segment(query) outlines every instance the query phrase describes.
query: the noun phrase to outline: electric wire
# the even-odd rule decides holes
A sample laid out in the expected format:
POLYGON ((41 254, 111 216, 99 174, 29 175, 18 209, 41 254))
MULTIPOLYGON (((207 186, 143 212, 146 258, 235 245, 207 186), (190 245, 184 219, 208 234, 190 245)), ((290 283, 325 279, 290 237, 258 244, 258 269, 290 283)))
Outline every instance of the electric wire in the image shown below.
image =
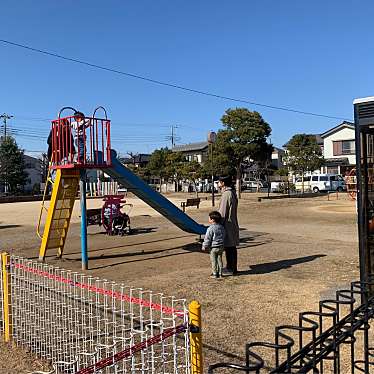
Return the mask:
POLYGON ((46 55, 67 61, 83 65, 102 70, 121 75, 155 84, 172 88, 200 95, 217 98, 218 99, 241 103, 262 107, 269 109, 277 110, 299 114, 341 120, 348 120, 347 118, 318 113, 299 110, 288 107, 279 106, 255 102, 250 100, 226 96, 183 86, 177 84, 166 82, 127 72, 92 63, 85 61, 65 56, 37 48, 3 39, 0 39, 1 43, 21 48, 41 54, 46 55))

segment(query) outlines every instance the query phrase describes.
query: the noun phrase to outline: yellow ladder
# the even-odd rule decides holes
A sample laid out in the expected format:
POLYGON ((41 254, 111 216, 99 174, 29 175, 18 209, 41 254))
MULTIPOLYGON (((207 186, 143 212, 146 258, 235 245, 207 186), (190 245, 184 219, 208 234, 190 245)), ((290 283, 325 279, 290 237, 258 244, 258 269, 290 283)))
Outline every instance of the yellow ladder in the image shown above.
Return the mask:
POLYGON ((45 206, 45 201, 44 197, 38 224, 37 232, 42 240, 39 253, 39 260, 44 261, 45 256, 48 249, 56 248, 58 253, 58 257, 62 256, 63 250, 65 243, 76 196, 77 194, 79 183, 79 170, 69 169, 57 169, 55 179, 53 183, 53 188, 50 203, 48 209, 45 206), (43 236, 40 235, 42 215, 44 210, 47 210, 47 217, 45 222, 43 236))

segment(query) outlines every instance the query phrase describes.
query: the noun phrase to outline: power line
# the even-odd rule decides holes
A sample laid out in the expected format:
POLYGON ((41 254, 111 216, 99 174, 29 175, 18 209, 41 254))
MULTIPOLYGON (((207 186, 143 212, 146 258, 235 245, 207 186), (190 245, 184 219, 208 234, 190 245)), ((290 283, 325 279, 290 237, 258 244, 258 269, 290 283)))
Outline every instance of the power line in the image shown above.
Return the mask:
POLYGON ((341 117, 317 113, 298 110, 292 108, 259 103, 253 101, 221 95, 209 92, 186 87, 171 83, 165 82, 131 73, 95 64, 85 61, 64 56, 56 53, 50 52, 25 45, 2 39, 0 39, 0 42, 42 54, 83 65, 106 71, 156 84, 188 92, 229 101, 237 102, 277 110, 318 117, 342 120, 352 120, 341 117))

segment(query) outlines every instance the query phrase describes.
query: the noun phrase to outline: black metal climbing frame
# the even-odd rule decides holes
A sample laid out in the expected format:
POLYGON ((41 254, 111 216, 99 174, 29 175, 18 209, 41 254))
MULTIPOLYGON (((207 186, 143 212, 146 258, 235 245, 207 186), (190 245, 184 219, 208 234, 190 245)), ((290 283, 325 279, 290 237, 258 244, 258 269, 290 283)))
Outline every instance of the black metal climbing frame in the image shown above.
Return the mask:
POLYGON ((329 373, 340 374, 374 372, 374 346, 371 348, 369 330, 374 314, 374 297, 367 297, 374 283, 352 282, 350 289, 337 290, 336 297, 320 301, 318 311, 307 311, 299 314, 299 321, 297 325, 286 325, 275 327, 275 342, 251 342, 246 345, 246 353, 245 364, 241 365, 234 363, 217 363, 209 367, 209 374, 221 372, 227 369, 259 374, 264 373, 278 374, 287 373, 310 373, 317 374, 329 373))

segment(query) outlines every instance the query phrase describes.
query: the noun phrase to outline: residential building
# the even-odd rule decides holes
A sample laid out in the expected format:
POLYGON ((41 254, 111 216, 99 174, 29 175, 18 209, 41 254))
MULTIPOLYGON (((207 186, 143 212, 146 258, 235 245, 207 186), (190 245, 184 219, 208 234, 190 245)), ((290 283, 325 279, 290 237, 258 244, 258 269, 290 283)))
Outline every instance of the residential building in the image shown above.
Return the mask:
POLYGON ((209 146, 208 142, 203 142, 191 143, 183 145, 178 145, 172 148, 173 153, 174 152, 182 152, 185 156, 188 161, 196 161, 200 163, 204 163, 208 158, 208 152, 209 146))
POLYGON ((149 162, 151 155, 149 154, 137 154, 133 156, 121 159, 122 163, 125 165, 133 165, 136 167, 146 167, 149 162))
POLYGON ((344 174, 356 166, 355 147, 355 127, 353 123, 345 121, 320 135, 323 140, 323 153, 325 160, 325 164, 322 168, 322 173, 329 173, 344 174))
POLYGON ((27 192, 35 191, 35 193, 39 193, 40 191, 40 184, 45 181, 42 180, 43 178, 42 163, 40 159, 24 154, 25 170, 28 176, 28 182, 23 189, 27 192))
POLYGON ((274 146, 273 149, 273 151, 271 157, 271 165, 273 168, 280 169, 284 167, 285 166, 284 162, 284 158, 286 154, 285 150, 274 146))

